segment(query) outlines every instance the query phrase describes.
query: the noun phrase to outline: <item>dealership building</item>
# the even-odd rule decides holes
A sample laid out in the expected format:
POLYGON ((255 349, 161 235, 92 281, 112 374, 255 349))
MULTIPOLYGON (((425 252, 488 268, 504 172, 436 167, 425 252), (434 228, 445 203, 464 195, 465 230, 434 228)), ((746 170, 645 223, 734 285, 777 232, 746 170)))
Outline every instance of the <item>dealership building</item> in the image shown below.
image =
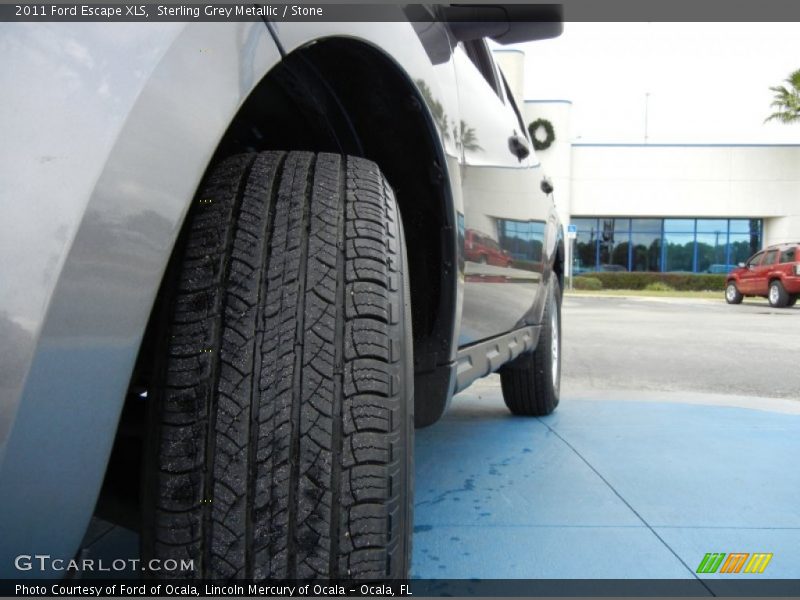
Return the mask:
MULTIPOLYGON (((551 124, 556 140, 546 149, 535 152, 553 183, 555 202, 565 227, 570 223, 577 230, 571 260, 574 273, 593 270, 725 272, 764 246, 784 242, 800 242, 800 144, 735 144, 581 143, 572 141, 570 132, 572 104, 568 99, 526 100, 522 111, 526 124, 542 118, 551 124)), ((523 98, 524 52, 517 50, 500 50, 495 53, 516 98, 523 98)), ((545 129, 540 128, 537 137, 542 138, 545 129)))

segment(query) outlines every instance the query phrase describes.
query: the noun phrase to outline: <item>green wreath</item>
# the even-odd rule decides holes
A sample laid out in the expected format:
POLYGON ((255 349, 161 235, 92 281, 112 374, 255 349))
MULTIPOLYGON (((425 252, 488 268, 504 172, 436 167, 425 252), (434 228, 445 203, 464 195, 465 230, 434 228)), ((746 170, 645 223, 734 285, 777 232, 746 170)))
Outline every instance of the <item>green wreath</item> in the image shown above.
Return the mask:
POLYGON ((533 145, 535 150, 540 151, 549 148, 555 140, 555 135, 553 126, 550 121, 543 119, 537 119, 529 124, 528 129, 533 145), (540 128, 544 128, 546 135, 545 140, 539 140, 536 135, 536 133, 540 128))

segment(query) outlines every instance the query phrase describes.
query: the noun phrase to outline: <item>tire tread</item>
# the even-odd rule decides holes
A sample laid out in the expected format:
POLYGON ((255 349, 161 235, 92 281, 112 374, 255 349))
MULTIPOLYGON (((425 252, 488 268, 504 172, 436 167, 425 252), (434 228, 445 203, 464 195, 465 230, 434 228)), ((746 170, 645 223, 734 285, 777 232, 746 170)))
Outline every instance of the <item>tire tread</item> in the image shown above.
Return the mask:
POLYGON ((410 323, 404 292, 408 284, 397 209, 392 191, 376 165, 367 160, 330 154, 266 152, 229 158, 213 170, 197 199, 190 224, 170 321, 163 382, 155 396, 158 425, 154 441, 158 458, 148 474, 153 478, 150 519, 153 535, 146 556, 195 560, 196 570, 183 576, 225 580, 238 579, 404 578, 408 568, 411 490, 411 438, 410 323))

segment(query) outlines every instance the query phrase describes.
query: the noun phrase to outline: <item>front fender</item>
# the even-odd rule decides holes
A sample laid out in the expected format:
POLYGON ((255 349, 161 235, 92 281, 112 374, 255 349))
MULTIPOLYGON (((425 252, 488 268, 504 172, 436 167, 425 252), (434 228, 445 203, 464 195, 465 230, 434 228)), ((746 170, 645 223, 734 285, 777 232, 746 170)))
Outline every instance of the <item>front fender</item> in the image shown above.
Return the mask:
POLYGON ((83 534, 97 499, 136 356, 165 268, 195 191, 223 134, 249 93, 281 57, 264 23, 253 23, 5 25, 0 36, 0 49, 4 57, 0 80, 9 98, 0 114, 5 218, 0 226, 0 281, 15 283, 0 286, 0 325, 17 333, 10 348, 3 339, 0 422, 0 577, 46 577, 47 573, 13 571, 13 555, 45 553, 54 558, 71 558, 83 534))

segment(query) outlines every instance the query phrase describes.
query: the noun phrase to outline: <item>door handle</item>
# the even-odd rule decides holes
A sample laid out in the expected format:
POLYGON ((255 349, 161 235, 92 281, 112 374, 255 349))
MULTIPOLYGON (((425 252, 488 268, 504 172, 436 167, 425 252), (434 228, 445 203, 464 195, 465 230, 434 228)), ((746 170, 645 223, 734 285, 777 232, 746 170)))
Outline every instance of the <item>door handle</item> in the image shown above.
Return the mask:
POLYGON ((530 150, 526 140, 521 136, 515 133, 515 134, 508 138, 509 149, 520 161, 529 156, 530 150))

